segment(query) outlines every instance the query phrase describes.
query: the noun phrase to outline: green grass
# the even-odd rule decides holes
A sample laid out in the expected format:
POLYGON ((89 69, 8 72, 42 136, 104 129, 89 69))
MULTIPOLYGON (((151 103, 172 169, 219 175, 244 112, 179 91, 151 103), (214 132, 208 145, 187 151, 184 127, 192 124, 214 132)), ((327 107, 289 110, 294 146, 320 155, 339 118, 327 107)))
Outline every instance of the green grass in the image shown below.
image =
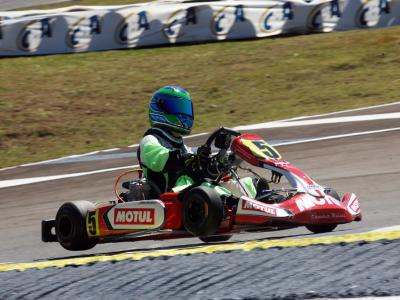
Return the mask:
POLYGON ((153 92, 164 85, 180 85, 191 93, 194 100, 196 118, 194 133, 207 131, 221 125, 231 126, 340 110, 390 102, 399 101, 400 59, 398 53, 400 41, 400 28, 385 29, 265 39, 250 41, 213 43, 198 45, 64 55, 0 59, 0 167, 112 147, 137 143, 148 125, 147 114, 147 104, 153 92))

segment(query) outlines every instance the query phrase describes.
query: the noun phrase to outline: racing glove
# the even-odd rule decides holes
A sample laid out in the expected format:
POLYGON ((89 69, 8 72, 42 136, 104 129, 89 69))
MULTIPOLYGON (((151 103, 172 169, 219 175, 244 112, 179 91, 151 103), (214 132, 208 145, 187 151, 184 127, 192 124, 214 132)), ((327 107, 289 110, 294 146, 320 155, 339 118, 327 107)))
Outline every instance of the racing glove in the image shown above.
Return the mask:
POLYGON ((211 147, 206 145, 204 145, 200 146, 197 150, 197 154, 201 159, 208 158, 211 154, 211 147))

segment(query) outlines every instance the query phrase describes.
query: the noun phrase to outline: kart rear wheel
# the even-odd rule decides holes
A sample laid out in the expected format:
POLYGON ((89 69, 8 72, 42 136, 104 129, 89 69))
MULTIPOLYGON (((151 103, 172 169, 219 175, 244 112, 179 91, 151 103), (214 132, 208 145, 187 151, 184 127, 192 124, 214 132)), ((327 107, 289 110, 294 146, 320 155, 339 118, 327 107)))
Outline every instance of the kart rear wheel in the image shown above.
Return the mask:
POLYGON ((211 236, 199 237, 200 240, 206 243, 220 242, 224 242, 229 240, 232 236, 233 235, 220 235, 216 236, 211 236))
POLYGON ((218 229, 223 218, 223 207, 221 199, 217 192, 210 188, 206 187, 196 187, 188 192, 183 199, 183 224, 185 229, 194 236, 206 237, 214 234, 218 229))
POLYGON ((87 201, 74 201, 65 203, 60 207, 57 213, 55 223, 55 227, 57 238, 62 247, 68 250, 76 251, 92 249, 97 244, 98 240, 95 238, 89 238, 86 229, 86 214, 89 209, 94 209, 94 204, 87 201))
POLYGON ((337 224, 310 224, 305 226, 308 230, 316 234, 320 233, 324 233, 333 231, 337 226, 337 224))

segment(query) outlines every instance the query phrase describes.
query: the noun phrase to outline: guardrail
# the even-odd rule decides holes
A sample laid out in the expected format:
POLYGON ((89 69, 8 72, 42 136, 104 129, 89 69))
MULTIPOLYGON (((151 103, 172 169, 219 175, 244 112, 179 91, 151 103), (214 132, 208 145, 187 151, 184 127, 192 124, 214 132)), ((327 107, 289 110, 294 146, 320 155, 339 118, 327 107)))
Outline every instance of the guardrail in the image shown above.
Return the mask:
POLYGON ((400 25, 400 0, 296 0, 288 1, 254 0, 230 1, 188 2, 171 1, 119 6, 73 6, 61 9, 12 12, 0 12, 0 56, 16 56, 79 52, 140 47, 149 46, 224 40, 260 38, 285 34, 297 34, 361 29, 400 25))

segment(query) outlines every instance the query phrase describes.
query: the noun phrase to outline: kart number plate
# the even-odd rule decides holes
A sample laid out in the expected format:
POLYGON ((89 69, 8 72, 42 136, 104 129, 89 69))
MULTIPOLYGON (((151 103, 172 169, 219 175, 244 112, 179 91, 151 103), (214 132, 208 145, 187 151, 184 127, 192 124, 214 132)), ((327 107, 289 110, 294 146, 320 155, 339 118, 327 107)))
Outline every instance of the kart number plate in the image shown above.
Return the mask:
POLYGON ((97 209, 94 211, 90 211, 87 213, 86 220, 86 225, 88 236, 90 237, 94 236, 98 236, 99 234, 98 214, 98 211, 97 209))
POLYGON ((253 154, 259 157, 267 159, 273 159, 278 160, 276 159, 281 159, 281 155, 270 145, 265 141, 263 140, 244 140, 242 141, 243 145, 247 146, 253 154))

